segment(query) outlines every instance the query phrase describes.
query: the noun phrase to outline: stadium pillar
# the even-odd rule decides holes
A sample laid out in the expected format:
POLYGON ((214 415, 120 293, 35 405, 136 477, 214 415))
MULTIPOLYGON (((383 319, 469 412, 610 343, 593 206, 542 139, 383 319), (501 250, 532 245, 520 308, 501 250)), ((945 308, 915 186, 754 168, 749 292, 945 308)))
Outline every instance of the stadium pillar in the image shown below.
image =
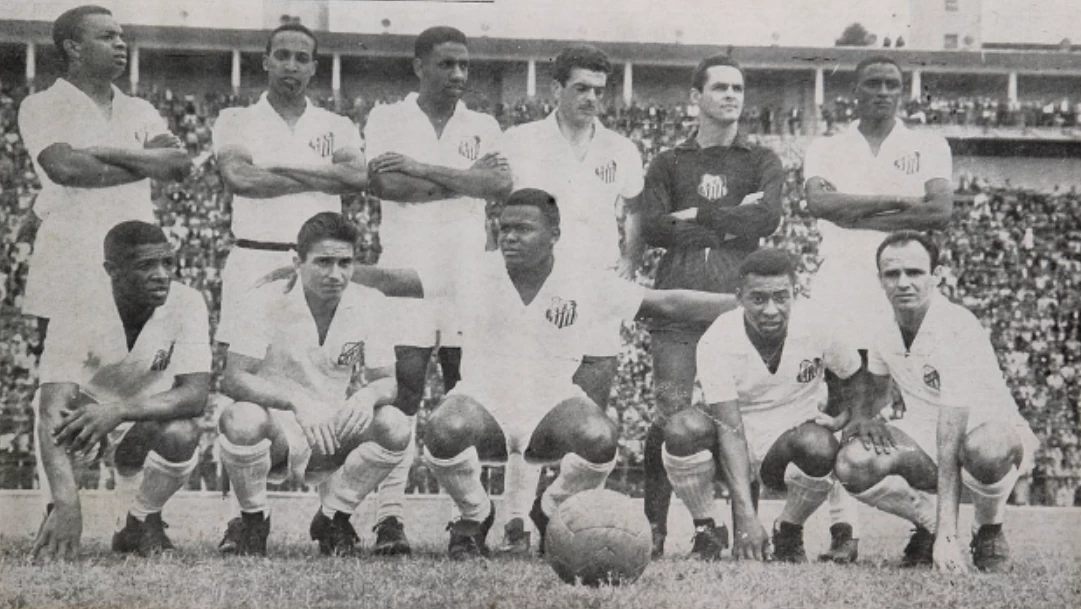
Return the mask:
POLYGON ((241 83, 241 55, 240 50, 234 48, 232 52, 231 79, 231 84, 234 96, 235 95, 239 94, 241 83))
POLYGON ((1015 104, 1018 99, 1018 73, 1015 71, 1011 71, 1008 77, 1007 98, 1008 104, 1015 104))
POLYGON ((629 62, 624 64, 624 70, 622 88, 622 95, 624 107, 630 107, 633 99, 633 63, 629 62))
POLYGON ((534 98, 536 95, 536 60, 531 58, 527 61, 526 92, 528 98, 534 98))
POLYGON ((921 99, 922 95, 922 72, 919 70, 913 70, 911 80, 911 84, 910 99, 917 101, 921 99))
POLYGON ((129 76, 130 92, 133 96, 138 93, 140 76, 139 72, 140 68, 140 49, 138 45, 132 45, 130 50, 129 67, 129 76))
POLYGON ((810 135, 818 135, 820 131, 819 127, 821 120, 822 109, 825 101, 824 80, 824 69, 821 67, 816 67, 814 74, 814 83, 813 106, 809 122, 810 135))
POLYGON ((331 83, 335 106, 335 111, 340 113, 342 104, 341 87, 341 54, 335 51, 332 56, 332 60, 331 83))
POLYGON ((36 45, 32 42, 28 42, 26 50, 26 55, 25 76, 28 89, 32 92, 35 90, 34 82, 36 78, 36 45))

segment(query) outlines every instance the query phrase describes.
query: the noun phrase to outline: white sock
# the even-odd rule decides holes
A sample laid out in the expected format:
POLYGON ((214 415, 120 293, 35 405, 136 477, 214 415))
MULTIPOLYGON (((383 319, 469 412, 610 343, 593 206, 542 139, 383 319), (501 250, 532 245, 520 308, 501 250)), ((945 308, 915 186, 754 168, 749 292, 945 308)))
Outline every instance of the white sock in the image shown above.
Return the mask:
POLYGON ((711 452, 707 449, 685 457, 674 456, 667 451, 667 445, 662 446, 662 459, 670 482, 675 493, 687 507, 693 519, 697 520, 712 518, 717 521, 718 512, 713 483, 716 473, 716 463, 711 452))
POLYGON ((139 469, 133 475, 124 475, 118 471, 115 472, 114 483, 114 513, 116 517, 117 531, 126 525, 126 517, 134 502, 143 480, 143 470, 139 469))
POLYGON ((560 474, 546 490, 542 497, 541 506, 543 513, 550 516, 561 503, 576 493, 602 487, 615 466, 615 457, 609 462, 601 464, 594 464, 574 453, 566 453, 562 459, 560 465, 560 474))
POLYGON ((410 471, 415 459, 416 451, 416 416, 408 416, 409 426, 412 431, 409 443, 399 464, 391 470, 379 485, 378 490, 378 503, 376 517, 376 523, 388 517, 395 517, 401 522, 404 518, 404 501, 405 491, 410 471))
POLYGON ((511 452, 508 456, 504 472, 504 504, 508 519, 519 518, 526 520, 535 498, 538 481, 541 469, 540 465, 527 462, 521 452, 511 452))
POLYGON ((933 533, 937 530, 936 499, 929 493, 913 489, 901 475, 888 475, 878 483, 865 491, 852 495, 859 500, 884 512, 898 516, 922 527, 933 533))
POLYGON ((440 485, 455 502, 462 518, 480 522, 487 518, 490 512, 490 500, 480 480, 481 464, 475 447, 470 447, 457 455, 447 459, 434 458, 425 448, 424 458, 432 473, 440 485))
POLYGON ((834 479, 829 475, 822 477, 811 477, 804 472, 794 463, 789 463, 786 469, 784 477, 787 489, 785 503, 779 518, 780 521, 801 525, 825 502, 830 494, 834 479))
POLYGON ((999 481, 989 484, 982 483, 975 478, 967 471, 962 468, 962 482, 972 493, 974 512, 974 523, 976 527, 984 525, 1003 523, 1008 499, 1019 477, 1019 472, 1016 466, 1012 466, 1008 473, 999 481))
POLYGON ((857 503, 839 481, 834 480, 829 496, 829 513, 831 525, 841 523, 848 523, 852 528, 852 536, 857 540, 860 536, 860 521, 857 503))
POLYGON ((184 486, 198 462, 198 452, 185 462, 177 463, 166 460, 158 452, 151 450, 144 461, 142 482, 135 496, 131 513, 137 519, 143 522, 148 514, 161 512, 166 502, 179 490, 184 486))
POLYGON ((218 440, 221 451, 221 460, 227 472, 241 511, 250 513, 255 512, 269 512, 267 493, 267 477, 271 468, 271 458, 270 453, 271 443, 269 439, 265 439, 253 445, 236 445, 227 440, 224 435, 220 435, 218 440))
POLYGON ((369 441, 362 444, 352 451, 347 457, 344 464, 333 473, 319 488, 319 492, 324 513, 328 510, 352 514, 363 499, 379 485, 395 467, 403 461, 406 451, 391 451, 374 442, 369 441))

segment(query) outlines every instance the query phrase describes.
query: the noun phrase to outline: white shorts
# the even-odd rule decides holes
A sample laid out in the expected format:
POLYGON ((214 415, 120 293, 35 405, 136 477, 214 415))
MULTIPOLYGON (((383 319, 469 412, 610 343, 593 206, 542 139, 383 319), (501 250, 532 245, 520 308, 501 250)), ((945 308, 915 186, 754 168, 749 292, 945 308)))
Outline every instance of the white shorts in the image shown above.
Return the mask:
MULTIPOLYGON (((987 422, 1000 421, 1014 426, 1021 440, 1023 448, 1023 455, 1021 463, 1018 469, 1021 475, 1031 471, 1034 465, 1035 454, 1040 445, 1039 440, 1033 432, 1027 422, 1021 416, 997 416, 993 413, 989 414, 977 415, 973 410, 969 417, 966 433, 971 431, 987 422)), ((916 443, 933 461, 937 466, 938 462, 937 443, 937 420, 930 419, 923 417, 909 417, 905 416, 899 419, 888 419, 888 424, 900 430, 913 439, 916 443)))
POLYGON ((571 383, 556 383, 541 390, 529 392, 521 390, 521 386, 512 386, 513 380, 504 380, 508 387, 498 389, 482 386, 463 379, 449 392, 448 396, 458 395, 470 398, 482 405, 493 417, 501 427, 506 439, 508 453, 517 453, 524 454, 538 425, 551 410, 564 401, 574 398, 589 399, 581 388, 571 383))
POLYGON ((220 316, 218 325, 220 334, 224 336, 237 325, 247 309, 248 296, 262 278, 271 272, 285 267, 293 268, 294 251, 272 251, 233 247, 226 259, 222 273, 222 296, 220 316))
POLYGON ((754 461, 760 464, 770 449, 784 433, 799 426, 808 421, 813 421, 820 413, 816 403, 804 403, 802 404, 792 404, 758 413, 743 413, 742 418, 749 451, 754 461))
MULTIPOLYGON (((317 485, 326 480, 335 470, 327 469, 309 470, 312 453, 312 449, 293 412, 275 409, 267 409, 271 417, 283 432, 289 448, 287 462, 271 469, 267 479, 269 483, 280 484, 291 479, 295 482, 311 485, 317 485)), ((373 409, 368 409, 367 416, 361 428, 361 434, 371 426, 374 415, 373 409)), ((340 443, 347 444, 350 438, 338 437, 340 443)))
POLYGON ((858 349, 868 349, 870 337, 876 335, 882 327, 895 323, 891 307, 875 273, 859 266, 853 266, 850 270, 846 265, 825 260, 811 282, 810 305, 820 319, 833 321, 831 328, 845 344, 858 349))

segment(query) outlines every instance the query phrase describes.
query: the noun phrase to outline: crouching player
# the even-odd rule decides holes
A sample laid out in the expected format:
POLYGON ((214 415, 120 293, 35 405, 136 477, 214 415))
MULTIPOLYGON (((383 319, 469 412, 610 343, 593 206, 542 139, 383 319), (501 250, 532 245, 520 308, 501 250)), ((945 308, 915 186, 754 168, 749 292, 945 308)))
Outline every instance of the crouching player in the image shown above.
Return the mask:
POLYGON ((862 440, 847 443, 838 455, 835 474, 856 499, 917 524, 904 556, 902 566, 934 565, 938 570, 961 571, 969 569, 958 544, 958 505, 962 483, 971 491, 976 523, 970 545, 974 565, 978 570, 995 572, 1009 569, 1009 548, 1002 528, 1006 502, 1020 474, 1030 468, 1038 440, 1020 414, 1005 382, 986 332, 973 314, 937 293, 938 248, 926 235, 915 231, 900 231, 887 236, 876 252, 880 282, 893 309, 894 322, 880 328, 871 338, 868 365, 872 398, 845 429, 845 438, 862 440), (891 378, 901 392, 906 407, 903 417, 885 422, 873 416, 891 403, 889 392, 891 378), (937 493, 937 507, 929 492, 937 493))
POLYGON ((713 483, 719 461, 732 496, 735 557, 762 560, 768 553, 768 537, 757 516, 751 492, 753 460, 764 485, 787 492, 784 508, 773 529, 774 559, 790 562, 806 562, 802 525, 827 498, 834 480, 831 475, 839 444, 831 429, 814 422, 828 395, 823 373, 828 369, 842 379, 843 398, 854 401, 863 392, 856 386, 861 360, 857 351, 835 341, 823 325, 792 306, 795 289, 795 268, 790 256, 776 249, 760 249, 748 255, 740 264, 737 294, 742 310, 721 315, 706 332, 698 345, 697 362, 707 409, 687 409, 674 416, 666 425, 663 459, 672 487, 691 512, 695 527, 692 553, 703 559, 717 560, 727 545, 727 537, 716 524, 717 508, 713 483))
POLYGON ((220 553, 265 555, 270 524, 266 484, 290 479, 318 486, 321 503, 309 530, 323 554, 351 555, 359 538, 349 520, 356 507, 403 458, 412 429, 398 408, 386 408, 396 397, 394 345, 383 330, 394 318, 384 296, 375 290, 350 284, 359 230, 339 213, 323 212, 306 221, 298 233, 294 264, 298 280, 288 289, 282 280, 255 289, 248 311, 234 326, 221 328, 218 338, 230 345, 223 387, 225 393, 235 401, 222 412, 219 425, 221 454, 242 513, 230 522, 219 546, 220 553), (355 374, 362 375, 359 390, 348 393, 355 374))
POLYGON ((45 494, 52 502, 33 548, 35 558, 72 558, 77 554, 82 528, 81 509, 73 469, 109 452, 117 470, 117 501, 126 511, 125 525, 112 539, 113 551, 146 555, 172 549, 161 518, 162 507, 184 484, 197 462, 196 451, 200 434, 195 419, 204 412, 209 388, 211 359, 207 307, 199 292, 173 281, 174 252, 161 228, 139 221, 126 221, 109 230, 104 240, 104 274, 95 289, 80 294, 80 307, 54 317, 41 361, 37 432, 45 474, 45 494))

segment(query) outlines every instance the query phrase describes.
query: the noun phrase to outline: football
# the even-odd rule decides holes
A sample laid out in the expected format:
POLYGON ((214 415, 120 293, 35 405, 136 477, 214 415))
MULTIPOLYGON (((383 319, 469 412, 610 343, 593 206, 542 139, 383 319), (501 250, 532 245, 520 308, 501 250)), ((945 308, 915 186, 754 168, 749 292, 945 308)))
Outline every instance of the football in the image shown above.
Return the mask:
POLYGON ((614 491, 599 489, 576 494, 563 503, 551 517, 546 533, 545 556, 562 581, 593 586, 631 583, 641 575, 650 561, 651 551, 651 530, 641 508, 626 496, 614 491))

